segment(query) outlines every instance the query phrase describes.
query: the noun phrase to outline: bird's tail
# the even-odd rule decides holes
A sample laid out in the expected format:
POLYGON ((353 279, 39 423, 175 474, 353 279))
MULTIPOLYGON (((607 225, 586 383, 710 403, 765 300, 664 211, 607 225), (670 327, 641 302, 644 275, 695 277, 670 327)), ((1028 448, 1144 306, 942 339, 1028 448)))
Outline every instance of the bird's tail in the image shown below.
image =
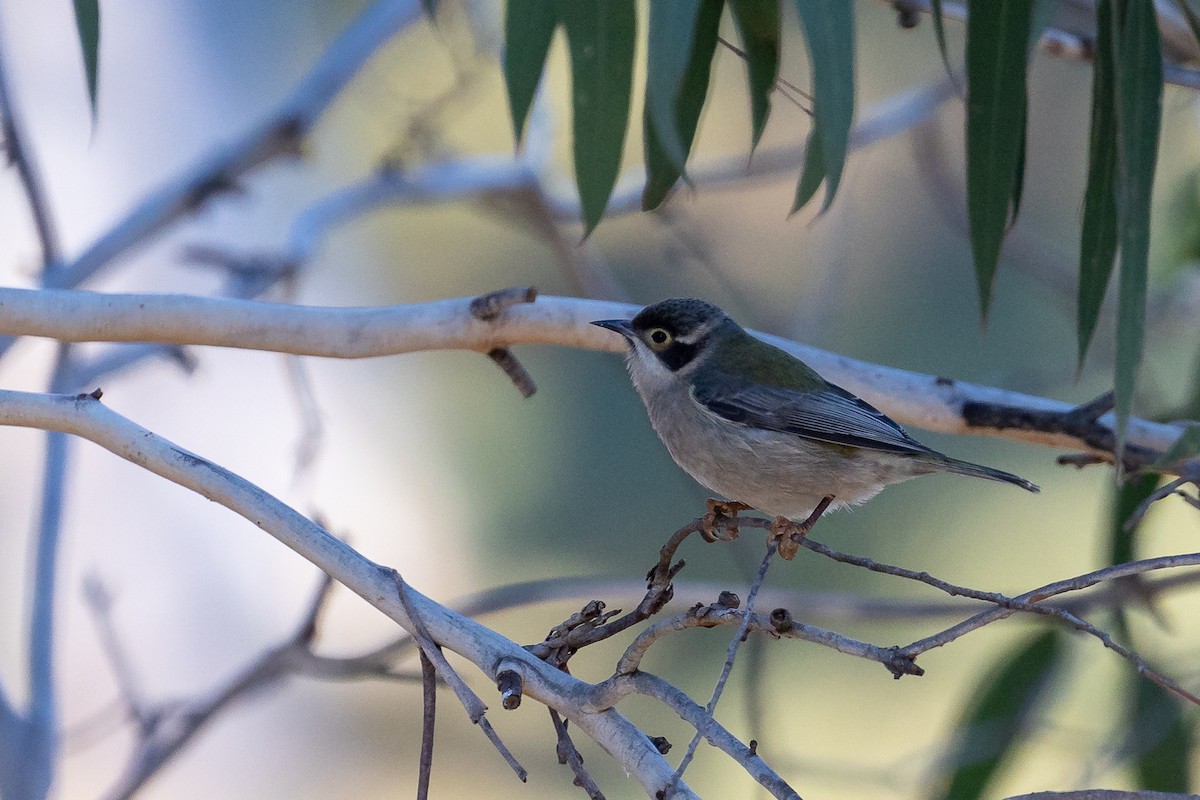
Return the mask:
POLYGON ((1014 474, 969 462, 943 456, 935 462, 943 470, 952 473, 983 478, 991 480, 1013 484, 1031 492, 1036 493, 1040 491, 1039 487, 1031 482, 1014 474))

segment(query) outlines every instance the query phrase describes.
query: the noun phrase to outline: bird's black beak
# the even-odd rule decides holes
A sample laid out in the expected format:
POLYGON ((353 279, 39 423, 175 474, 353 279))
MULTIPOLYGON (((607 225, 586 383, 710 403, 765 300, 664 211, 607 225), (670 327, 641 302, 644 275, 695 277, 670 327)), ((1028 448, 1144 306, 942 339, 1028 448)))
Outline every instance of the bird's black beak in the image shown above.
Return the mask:
POLYGON ((592 321, 590 324, 616 332, 628 339, 632 338, 634 335, 630 320, 622 319, 613 319, 609 320, 604 320, 592 321))

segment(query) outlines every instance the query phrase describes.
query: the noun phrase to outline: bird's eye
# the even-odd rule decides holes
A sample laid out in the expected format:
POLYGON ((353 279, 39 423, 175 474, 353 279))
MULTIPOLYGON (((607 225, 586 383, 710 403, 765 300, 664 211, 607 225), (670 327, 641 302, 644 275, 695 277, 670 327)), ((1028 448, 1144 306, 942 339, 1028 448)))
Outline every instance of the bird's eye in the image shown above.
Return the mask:
POLYGON ((663 328, 654 328, 647 332, 648 341, 654 349, 661 350, 670 344, 672 340, 671 334, 663 328))

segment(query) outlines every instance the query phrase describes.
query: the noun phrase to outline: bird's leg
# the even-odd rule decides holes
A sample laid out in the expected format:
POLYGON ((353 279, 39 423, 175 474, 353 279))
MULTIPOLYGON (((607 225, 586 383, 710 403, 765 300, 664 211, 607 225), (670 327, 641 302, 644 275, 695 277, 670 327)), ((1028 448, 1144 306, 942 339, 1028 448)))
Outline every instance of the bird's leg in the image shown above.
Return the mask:
POLYGON ((736 501, 723 501, 711 498, 707 500, 707 512, 702 519, 702 525, 700 532, 705 541, 711 543, 719 540, 728 542, 739 537, 739 531, 736 524, 722 527, 722 523, 735 519, 740 511, 752 510, 752 506, 736 501))
POLYGON ((792 560, 798 551, 799 547, 799 540, 807 536, 809 532, 834 500, 834 495, 826 495, 806 519, 799 522, 780 516, 773 521, 769 529, 768 545, 776 541, 780 556, 786 560, 792 560))

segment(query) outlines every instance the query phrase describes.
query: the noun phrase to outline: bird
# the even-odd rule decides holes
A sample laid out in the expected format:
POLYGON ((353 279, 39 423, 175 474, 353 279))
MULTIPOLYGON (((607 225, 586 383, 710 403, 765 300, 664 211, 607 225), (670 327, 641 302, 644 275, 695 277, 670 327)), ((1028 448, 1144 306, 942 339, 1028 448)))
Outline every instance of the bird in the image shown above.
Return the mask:
POLYGON ((826 380, 796 356, 754 337, 716 305, 695 298, 670 298, 645 307, 631 319, 596 320, 590 323, 621 335, 627 344, 627 369, 653 427, 676 463, 703 486, 734 503, 710 502, 710 511, 754 509, 774 518, 774 537, 789 530, 804 536, 823 513, 867 502, 886 486, 926 474, 946 472, 1013 484, 1033 493, 1040 491, 1033 483, 1014 474, 950 457, 920 443, 890 418, 858 396, 826 380))

